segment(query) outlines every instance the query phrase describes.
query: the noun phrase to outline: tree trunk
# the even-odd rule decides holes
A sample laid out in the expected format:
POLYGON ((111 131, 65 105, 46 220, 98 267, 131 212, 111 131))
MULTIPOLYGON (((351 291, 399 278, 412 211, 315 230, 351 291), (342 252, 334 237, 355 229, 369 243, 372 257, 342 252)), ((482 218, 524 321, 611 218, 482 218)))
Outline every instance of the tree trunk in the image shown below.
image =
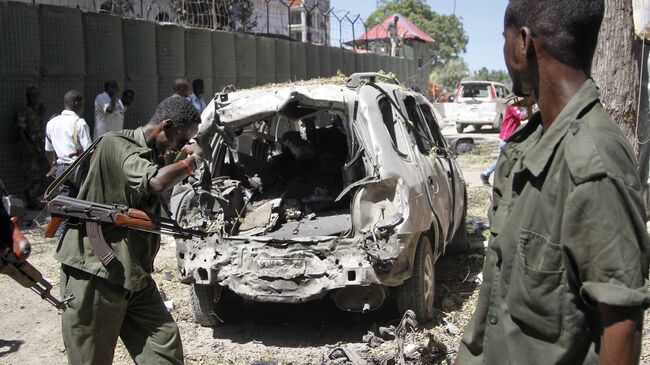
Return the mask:
POLYGON ((605 16, 601 28, 597 47, 592 69, 592 75, 601 90, 601 100, 606 109, 630 142, 638 159, 640 147, 636 137, 637 116, 639 112, 640 64, 641 57, 639 47, 635 38, 632 7, 632 0, 605 0, 605 16))

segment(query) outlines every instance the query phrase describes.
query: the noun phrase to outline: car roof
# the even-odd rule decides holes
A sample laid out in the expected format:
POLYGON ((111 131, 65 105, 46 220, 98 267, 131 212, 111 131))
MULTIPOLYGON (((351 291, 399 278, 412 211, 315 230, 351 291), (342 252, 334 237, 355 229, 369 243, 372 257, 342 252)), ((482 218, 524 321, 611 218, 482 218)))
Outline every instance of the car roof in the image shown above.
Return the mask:
POLYGON ((461 85, 472 84, 491 84, 495 85, 506 86, 503 84, 498 82, 488 81, 463 81, 462 80, 461 85))

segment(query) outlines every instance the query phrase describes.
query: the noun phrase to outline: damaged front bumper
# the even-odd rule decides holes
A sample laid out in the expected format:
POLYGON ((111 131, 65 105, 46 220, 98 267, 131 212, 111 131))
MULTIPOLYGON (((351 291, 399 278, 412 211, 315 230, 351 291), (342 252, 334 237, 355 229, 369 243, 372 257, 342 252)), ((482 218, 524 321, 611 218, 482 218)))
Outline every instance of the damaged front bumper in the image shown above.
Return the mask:
MULTIPOLYGON (((177 259, 183 283, 218 284, 228 288, 244 298, 260 302, 299 303, 324 297, 330 291, 343 288, 365 288, 365 295, 372 297, 371 310, 380 305, 384 298, 383 293, 385 285, 396 286, 408 277, 408 255, 399 254, 404 249, 412 246, 410 237, 404 237, 405 242, 392 236, 390 240, 379 243, 358 238, 345 238, 326 236, 278 240, 266 237, 234 237, 224 238, 214 237, 198 240, 177 240, 177 259), (381 294, 368 288, 380 288, 381 294)), ((365 303, 350 305, 349 310, 360 310, 365 303)))

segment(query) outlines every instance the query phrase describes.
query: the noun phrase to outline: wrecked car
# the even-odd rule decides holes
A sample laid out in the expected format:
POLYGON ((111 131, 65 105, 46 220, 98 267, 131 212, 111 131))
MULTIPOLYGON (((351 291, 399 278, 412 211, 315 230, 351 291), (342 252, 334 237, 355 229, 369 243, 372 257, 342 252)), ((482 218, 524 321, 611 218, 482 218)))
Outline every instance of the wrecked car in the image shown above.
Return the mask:
POLYGON ((184 227, 202 229, 210 234, 206 239, 177 240, 177 260, 182 282, 189 284, 194 316, 200 325, 213 326, 229 320, 244 299, 261 302, 300 303, 330 296, 339 308, 346 311, 371 311, 380 307, 389 294, 395 297, 400 311, 413 309, 421 320, 431 319, 434 313, 435 261, 448 250, 461 251, 467 249, 465 223, 467 206, 465 181, 456 160, 456 146, 466 141, 446 142, 441 133, 431 105, 424 97, 401 86, 393 78, 386 82, 377 82, 385 76, 377 74, 354 74, 345 82, 276 86, 218 94, 204 111, 197 139, 209 151, 205 171, 198 179, 177 187, 172 196, 172 215, 184 227))

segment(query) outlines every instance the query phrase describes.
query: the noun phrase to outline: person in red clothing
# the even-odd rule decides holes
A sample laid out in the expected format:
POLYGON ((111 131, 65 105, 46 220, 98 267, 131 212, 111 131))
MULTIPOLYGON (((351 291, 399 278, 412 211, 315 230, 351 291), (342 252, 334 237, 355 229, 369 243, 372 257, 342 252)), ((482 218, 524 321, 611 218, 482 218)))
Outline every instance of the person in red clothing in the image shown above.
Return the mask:
MULTIPOLYGON (((508 101, 508 106, 507 104, 504 120, 499 135, 499 155, 506 141, 517 129, 520 125, 522 120, 525 119, 525 112, 516 104, 519 104, 517 98, 515 97, 508 101)), ((498 156, 481 175, 481 181, 486 186, 490 186, 489 177, 495 170, 498 158, 498 156)))

